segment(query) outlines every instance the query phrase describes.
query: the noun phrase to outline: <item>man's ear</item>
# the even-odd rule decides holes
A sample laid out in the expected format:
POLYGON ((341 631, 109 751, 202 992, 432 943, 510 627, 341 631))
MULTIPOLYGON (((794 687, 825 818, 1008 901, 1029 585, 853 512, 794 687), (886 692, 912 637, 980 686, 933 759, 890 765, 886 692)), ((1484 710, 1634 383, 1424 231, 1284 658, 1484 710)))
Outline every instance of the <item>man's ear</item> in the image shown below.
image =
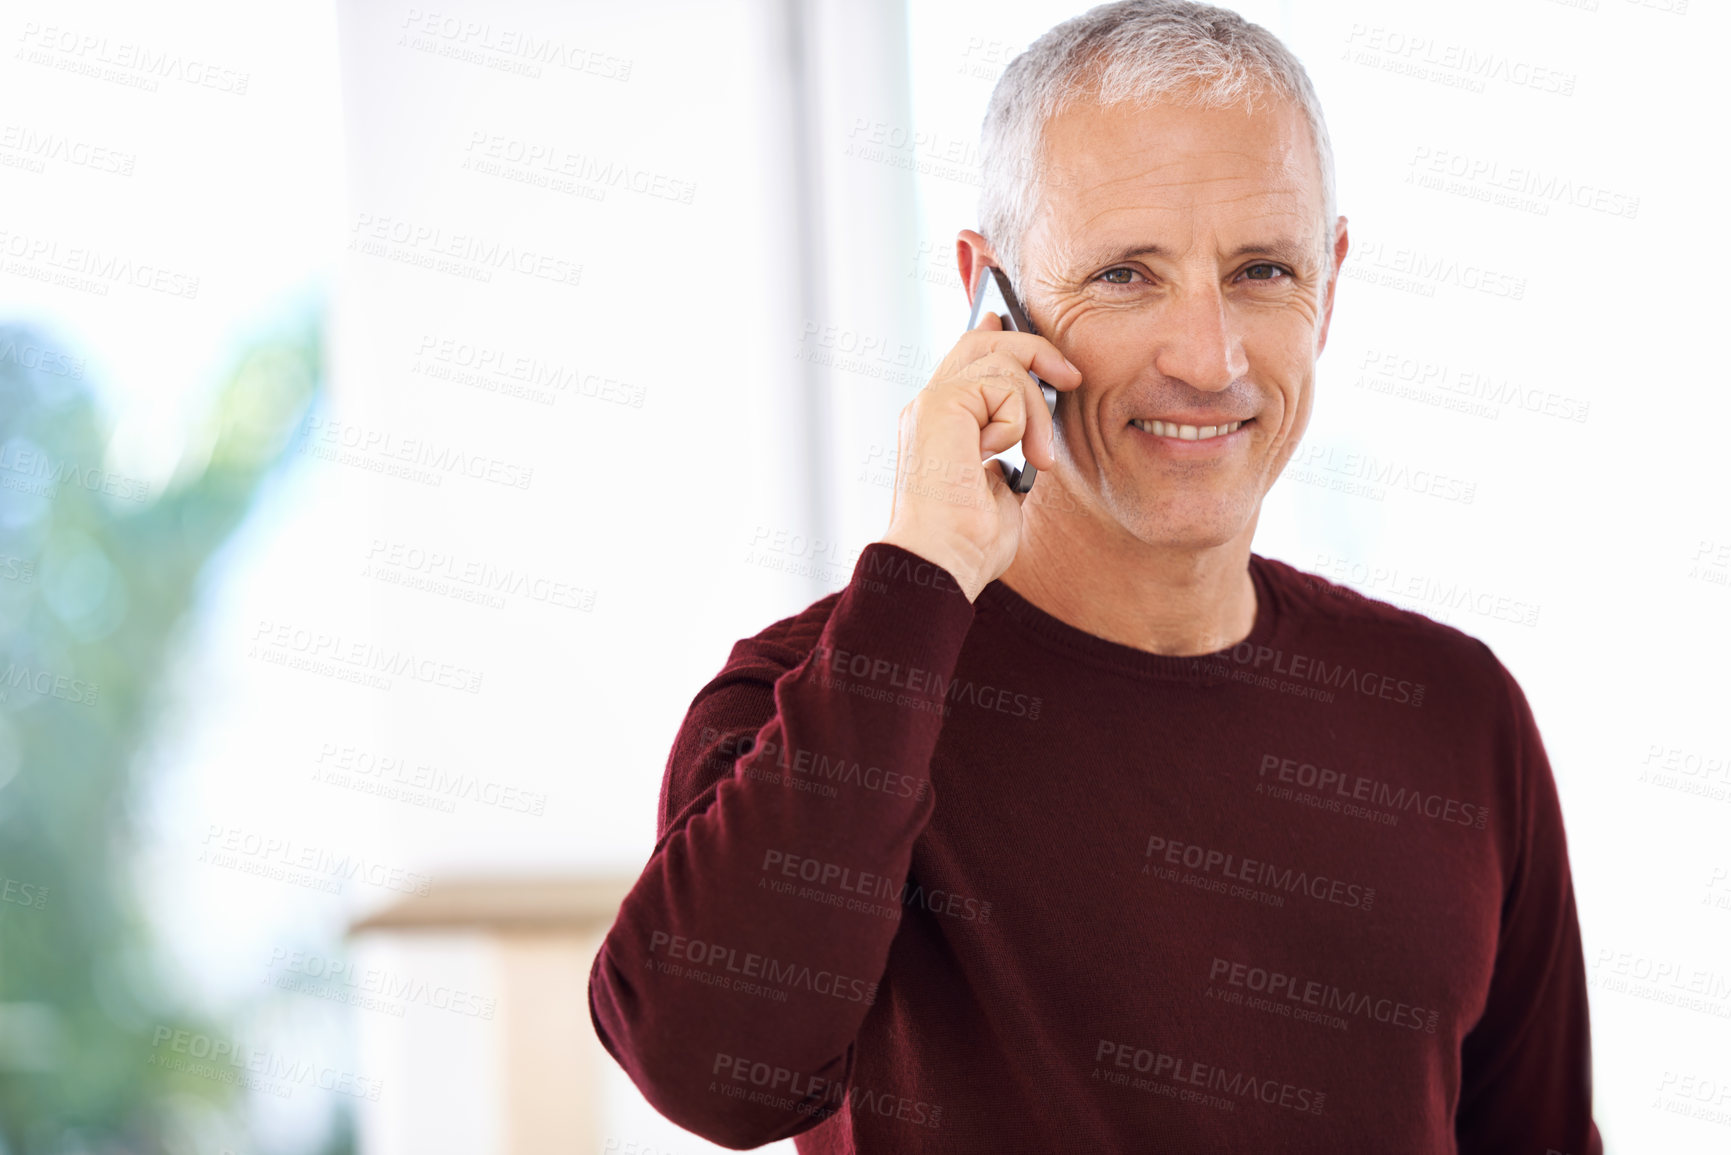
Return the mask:
POLYGON ((1322 321, 1317 340, 1316 355, 1320 356, 1324 349, 1331 321, 1337 283, 1340 270, 1349 249, 1348 219, 1342 216, 1337 219, 1332 255, 1332 264, 1326 287, 1322 321))
POLYGON ((984 268, 997 265, 997 258, 990 244, 982 234, 972 230, 964 229, 959 232, 956 246, 957 266, 970 307, 974 304, 974 289, 984 268))

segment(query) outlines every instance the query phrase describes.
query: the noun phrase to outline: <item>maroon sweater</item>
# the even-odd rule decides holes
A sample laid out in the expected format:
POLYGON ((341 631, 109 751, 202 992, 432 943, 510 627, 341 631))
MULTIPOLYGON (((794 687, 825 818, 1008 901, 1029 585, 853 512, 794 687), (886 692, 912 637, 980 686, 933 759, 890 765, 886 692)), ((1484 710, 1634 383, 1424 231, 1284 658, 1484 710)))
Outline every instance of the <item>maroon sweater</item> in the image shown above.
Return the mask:
POLYGON ((898 547, 876 542, 862 551, 848 586, 735 646, 724 668, 694 699, 666 768, 655 849, 599 951, 590 979, 590 1010, 600 1039, 657 1110, 687 1129, 736 1150, 794 1135, 801 1153, 1223 1151, 1601 1153, 1591 1113, 1587 989, 1564 835, 1552 772, 1524 694, 1489 648, 1462 632, 1252 553, 1258 615, 1246 641, 1210 657, 1164 657, 1090 635, 1036 608, 1000 580, 969 604, 949 573, 898 547))

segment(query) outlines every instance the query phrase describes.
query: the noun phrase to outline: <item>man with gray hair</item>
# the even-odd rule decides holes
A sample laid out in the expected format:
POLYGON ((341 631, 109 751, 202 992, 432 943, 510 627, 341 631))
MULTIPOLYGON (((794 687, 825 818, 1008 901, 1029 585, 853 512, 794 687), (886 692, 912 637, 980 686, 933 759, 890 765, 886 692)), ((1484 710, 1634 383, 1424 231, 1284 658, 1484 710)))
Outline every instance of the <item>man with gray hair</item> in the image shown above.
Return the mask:
POLYGON ((693 701, 666 767, 655 850, 599 951, 589 982, 599 1038, 657 1110, 696 1133, 736 1150, 795 1135, 801 1153, 1249 1151, 1601 1153, 1592 1113, 1586 981, 1557 788, 1526 696, 1489 648, 1467 634, 1251 552, 1262 500, 1304 435, 1349 233, 1335 213, 1329 138, 1306 72, 1277 38, 1230 12, 1177 0, 1127 0, 1054 27, 1011 64, 994 91, 984 128, 982 232, 961 231, 957 266, 971 297, 1001 268, 1032 325, 1012 333, 992 314, 963 336, 902 414, 891 522, 843 588, 742 642, 693 701), (1022 494, 990 458, 1020 441, 1039 482, 1022 494), (1050 417, 1034 374, 1057 391, 1050 417))

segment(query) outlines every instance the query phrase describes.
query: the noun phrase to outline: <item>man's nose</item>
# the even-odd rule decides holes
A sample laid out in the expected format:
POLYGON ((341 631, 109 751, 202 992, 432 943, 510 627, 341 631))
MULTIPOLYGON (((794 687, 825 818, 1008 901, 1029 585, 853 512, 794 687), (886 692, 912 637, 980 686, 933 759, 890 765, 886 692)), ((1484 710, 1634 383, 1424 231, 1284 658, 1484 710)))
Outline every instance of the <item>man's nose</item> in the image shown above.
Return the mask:
POLYGON ((1249 371, 1241 337, 1217 285, 1181 292, 1159 316, 1155 367, 1162 375, 1179 380, 1201 390, 1220 391, 1249 371))

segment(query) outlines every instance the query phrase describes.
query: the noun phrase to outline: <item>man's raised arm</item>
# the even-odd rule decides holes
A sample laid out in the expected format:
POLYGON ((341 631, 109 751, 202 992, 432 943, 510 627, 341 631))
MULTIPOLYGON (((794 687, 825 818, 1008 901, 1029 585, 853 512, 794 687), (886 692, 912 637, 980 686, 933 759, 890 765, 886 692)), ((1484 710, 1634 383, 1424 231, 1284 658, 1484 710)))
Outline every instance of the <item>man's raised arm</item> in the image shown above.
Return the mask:
POLYGON ((736 645, 724 669, 696 696, 679 734, 665 773, 657 845, 604 942, 591 973, 590 1008, 600 1038, 650 1102, 670 1120, 725 1147, 753 1147, 806 1130, 839 1107, 852 1067, 852 1043, 875 997, 897 927, 912 848, 935 806, 928 768, 941 726, 944 694, 975 611, 949 572, 896 545, 875 543, 862 550, 849 586, 800 614, 736 645), (799 897, 806 886, 814 897, 857 896, 858 906, 799 897))
POLYGON ((927 778, 949 687, 981 590, 1009 567, 1021 538, 1021 500, 985 458, 1021 441, 1028 460, 1040 470, 1054 467, 1052 422, 1032 373, 1067 391, 1080 385, 1080 373, 1042 336, 1008 331, 990 312, 957 343, 901 415, 890 525, 884 539, 863 549, 847 588, 736 646, 725 668, 693 700, 666 769, 656 848, 608 933, 591 972, 590 1010, 600 1039, 652 1104, 672 1121, 722 1145, 745 1149, 806 1130, 840 1106, 853 1065, 853 1043, 875 998, 896 930, 914 842, 930 818, 938 789, 927 778))

